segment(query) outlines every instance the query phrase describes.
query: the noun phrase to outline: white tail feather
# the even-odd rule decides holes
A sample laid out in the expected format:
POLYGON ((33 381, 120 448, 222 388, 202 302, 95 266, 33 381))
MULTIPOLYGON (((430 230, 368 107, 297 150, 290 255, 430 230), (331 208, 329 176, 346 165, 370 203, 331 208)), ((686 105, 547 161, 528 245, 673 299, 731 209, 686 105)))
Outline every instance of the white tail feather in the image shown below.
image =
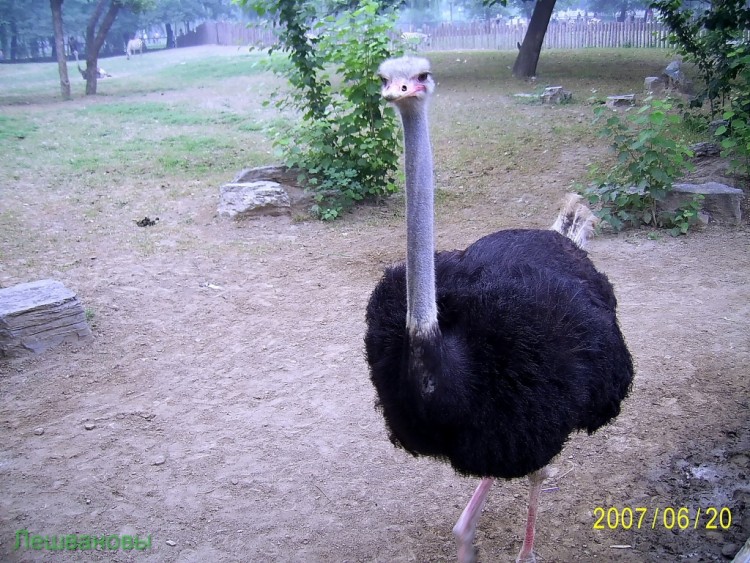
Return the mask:
POLYGON ((580 195, 571 193, 567 197, 565 202, 557 218, 553 224, 551 229, 556 231, 567 237, 572 241, 580 248, 585 249, 586 245, 593 234, 598 219, 587 206, 583 203, 580 195))

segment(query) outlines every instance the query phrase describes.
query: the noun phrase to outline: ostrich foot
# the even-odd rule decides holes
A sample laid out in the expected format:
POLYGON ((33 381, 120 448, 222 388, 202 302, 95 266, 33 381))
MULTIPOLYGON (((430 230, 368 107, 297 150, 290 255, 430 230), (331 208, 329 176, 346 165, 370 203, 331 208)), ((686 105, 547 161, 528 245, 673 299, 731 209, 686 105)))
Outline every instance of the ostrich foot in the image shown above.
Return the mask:
POLYGON ((534 553, 533 552, 522 557, 522 555, 520 552, 519 555, 516 559, 516 563, 536 563, 536 557, 534 553))
POLYGON ((466 543, 459 540, 458 557, 458 563, 477 563, 477 552, 473 546, 473 542, 470 540, 466 543))

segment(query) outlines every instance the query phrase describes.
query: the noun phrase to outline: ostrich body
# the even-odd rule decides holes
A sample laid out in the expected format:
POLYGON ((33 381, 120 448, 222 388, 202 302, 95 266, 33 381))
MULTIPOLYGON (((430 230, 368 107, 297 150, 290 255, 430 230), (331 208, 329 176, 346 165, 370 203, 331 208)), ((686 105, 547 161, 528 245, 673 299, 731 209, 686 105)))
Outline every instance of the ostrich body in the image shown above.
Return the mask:
MULTIPOLYGON (((77 51, 74 51, 74 55, 76 60, 78 69, 83 79, 86 80, 88 79, 88 74, 87 69, 83 69, 80 65, 77 51)), ((97 67, 96 71, 98 80, 105 78, 113 76, 108 73, 103 69, 101 67, 97 67)))
POLYGON ((572 432, 585 429, 590 434, 616 417, 633 381, 633 364, 617 323, 615 294, 607 278, 596 270, 585 251, 570 238, 585 242, 585 231, 591 227, 590 211, 572 199, 555 224, 569 238, 553 230, 504 230, 483 237, 464 250, 435 253, 433 239, 433 167, 427 119, 427 102, 434 88, 428 60, 408 57, 385 61, 380 68, 384 96, 400 113, 404 131, 406 179, 407 262, 388 268, 372 293, 367 310, 366 352, 372 378, 392 442, 416 456, 431 456, 448 462, 461 474, 482 477, 482 481, 455 527, 460 561, 474 561, 473 536, 482 506, 494 479, 529 476, 531 484, 526 534, 518 561, 532 561, 537 498, 547 472, 545 466, 559 453, 572 432))

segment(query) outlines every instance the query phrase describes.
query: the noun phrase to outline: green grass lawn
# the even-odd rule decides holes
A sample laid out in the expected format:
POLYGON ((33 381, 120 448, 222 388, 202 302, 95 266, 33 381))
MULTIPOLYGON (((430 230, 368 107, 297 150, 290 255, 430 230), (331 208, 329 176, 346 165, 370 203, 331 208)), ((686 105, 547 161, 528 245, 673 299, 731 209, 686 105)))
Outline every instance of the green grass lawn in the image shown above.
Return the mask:
POLYGON ((278 87, 280 81, 264 70, 265 55, 231 49, 209 48, 153 52, 127 60, 121 57, 100 61, 114 77, 99 81, 97 96, 84 96, 84 83, 73 64, 69 69, 75 100, 64 102, 60 97, 56 63, 0 65, 0 149, 5 156, 2 176, 4 181, 28 181, 40 175, 64 181, 74 187, 96 184, 115 176, 125 183, 129 176, 185 179, 207 174, 231 175, 239 168, 264 162, 268 159, 269 146, 264 132, 268 122, 276 118, 262 107, 263 98, 255 92, 278 87))

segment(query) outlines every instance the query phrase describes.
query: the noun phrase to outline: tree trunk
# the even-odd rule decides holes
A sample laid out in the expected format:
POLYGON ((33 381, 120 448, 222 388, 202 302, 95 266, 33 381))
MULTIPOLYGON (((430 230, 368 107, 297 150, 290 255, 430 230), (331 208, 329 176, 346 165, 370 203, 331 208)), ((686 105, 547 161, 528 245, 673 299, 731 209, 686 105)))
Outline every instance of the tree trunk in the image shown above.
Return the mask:
POLYGON ((121 6, 118 0, 98 0, 96 7, 88 23, 86 31, 86 45, 87 49, 86 58, 86 72, 87 78, 86 91, 86 95, 95 95, 97 90, 98 68, 98 57, 107 35, 121 6), (109 7, 97 32, 96 28, 105 6, 109 2, 109 7))
POLYGON ((17 26, 15 22, 11 22, 10 27, 11 31, 10 54, 10 60, 15 61, 18 59, 18 35, 17 26))
POLYGON ((9 55, 8 43, 7 22, 0 22, 0 54, 3 56, 0 56, 0 60, 5 60, 9 55))
POLYGON ((529 25, 518 55, 513 67, 512 74, 517 78, 527 78, 535 76, 538 62, 546 31, 556 2, 556 0, 537 0, 529 25))
POLYGON ((176 47, 174 32, 171 23, 165 23, 167 39, 166 37, 166 47, 167 49, 176 47))
POLYGON ((59 72, 62 98, 65 100, 71 100, 71 91, 65 54, 64 38, 62 16, 62 4, 64 0, 50 0, 52 15, 54 34, 54 42, 59 72))

